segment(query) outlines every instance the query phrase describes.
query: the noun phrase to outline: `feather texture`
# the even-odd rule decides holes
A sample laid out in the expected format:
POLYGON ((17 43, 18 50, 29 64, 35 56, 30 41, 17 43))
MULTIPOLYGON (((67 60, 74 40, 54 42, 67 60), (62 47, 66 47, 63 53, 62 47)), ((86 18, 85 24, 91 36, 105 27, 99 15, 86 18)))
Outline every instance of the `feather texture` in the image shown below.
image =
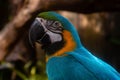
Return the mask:
POLYGON ((113 68, 108 64, 106 63, 94 56, 88 51, 84 48, 79 48, 81 49, 76 49, 75 51, 66 53, 67 55, 65 56, 53 57, 50 59, 49 60, 47 64, 47 72, 49 80, 120 80, 120 74, 113 68), (83 54, 88 54, 86 55, 83 54))

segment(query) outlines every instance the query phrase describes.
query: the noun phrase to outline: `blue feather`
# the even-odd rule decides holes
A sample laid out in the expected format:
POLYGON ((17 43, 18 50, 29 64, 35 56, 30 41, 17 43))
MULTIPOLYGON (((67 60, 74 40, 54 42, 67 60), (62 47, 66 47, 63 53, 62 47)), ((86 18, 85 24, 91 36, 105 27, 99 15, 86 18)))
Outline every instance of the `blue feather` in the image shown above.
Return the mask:
POLYGON ((80 39, 76 30, 72 24, 65 18, 58 14, 54 12, 44 12, 46 13, 42 13, 38 16, 45 18, 46 19, 56 20, 61 22, 65 30, 71 32, 73 38, 77 46, 76 46, 75 50, 64 53, 62 53, 67 55, 63 56, 53 56, 50 58, 49 59, 46 66, 46 70, 48 77, 49 80, 120 80, 120 74, 110 65, 106 63, 100 59, 91 54, 88 50, 83 47, 80 41, 80 39))
POLYGON ((74 50, 76 51, 65 53, 68 54, 67 56, 53 57, 50 59, 49 60, 47 64, 47 71, 49 80, 120 80, 120 74, 112 67, 108 64, 106 63, 94 56, 88 51, 84 48, 79 48, 81 49, 74 50), (88 55, 83 55, 86 54, 88 55))

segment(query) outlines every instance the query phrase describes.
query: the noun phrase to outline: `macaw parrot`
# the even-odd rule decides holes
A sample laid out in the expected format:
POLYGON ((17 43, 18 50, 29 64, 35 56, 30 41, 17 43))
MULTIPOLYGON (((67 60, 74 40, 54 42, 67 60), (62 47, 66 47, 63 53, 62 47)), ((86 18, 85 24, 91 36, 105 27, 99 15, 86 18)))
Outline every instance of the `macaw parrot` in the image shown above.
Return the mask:
POLYGON ((40 43, 42 45, 41 48, 45 51, 46 57, 46 71, 48 78, 48 80, 120 80, 120 75, 118 71, 110 65, 104 61, 98 58, 90 52, 83 46, 81 42, 78 34, 77 31, 70 21, 65 18, 59 14, 55 12, 51 11, 47 11, 49 12, 43 12, 38 15, 35 19, 30 28, 29 33, 29 39, 30 43, 34 48, 36 42, 40 43))

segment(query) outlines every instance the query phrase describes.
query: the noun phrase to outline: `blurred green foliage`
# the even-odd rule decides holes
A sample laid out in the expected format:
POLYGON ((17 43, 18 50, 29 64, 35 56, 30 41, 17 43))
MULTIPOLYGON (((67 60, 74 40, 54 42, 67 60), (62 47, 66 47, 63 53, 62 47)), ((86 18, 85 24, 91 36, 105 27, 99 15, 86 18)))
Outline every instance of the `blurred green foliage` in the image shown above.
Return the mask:
POLYGON ((37 61, 36 65, 35 65, 31 67, 32 63, 31 61, 29 62, 28 62, 22 67, 24 67, 24 71, 25 73, 22 72, 14 67, 11 63, 5 62, 1 63, 1 67, 0 68, 2 68, 2 72, 0 69, 0 80, 18 80, 16 77, 16 79, 14 78, 12 79, 13 76, 10 77, 10 78, 6 76, 7 77, 4 77, 8 72, 5 71, 10 71, 12 72, 8 75, 11 75, 11 73, 15 73, 17 75, 13 77, 19 76, 18 77, 20 78, 20 80, 47 80, 47 77, 45 71, 45 63, 41 62, 42 61, 37 61), (5 70, 6 69, 8 70, 5 70))

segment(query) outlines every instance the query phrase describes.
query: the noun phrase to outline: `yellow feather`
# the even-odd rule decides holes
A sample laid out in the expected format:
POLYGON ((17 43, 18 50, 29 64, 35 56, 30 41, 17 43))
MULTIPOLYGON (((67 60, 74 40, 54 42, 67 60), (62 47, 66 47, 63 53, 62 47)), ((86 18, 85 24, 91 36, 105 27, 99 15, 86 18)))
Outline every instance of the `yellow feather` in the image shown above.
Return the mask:
POLYGON ((65 55, 66 52, 69 52, 75 49, 76 45, 76 44, 70 32, 66 30, 64 30, 63 33, 63 37, 65 41, 65 43, 64 47, 52 55, 48 56, 46 56, 46 61, 48 61, 48 59, 54 56, 58 56, 65 55))

